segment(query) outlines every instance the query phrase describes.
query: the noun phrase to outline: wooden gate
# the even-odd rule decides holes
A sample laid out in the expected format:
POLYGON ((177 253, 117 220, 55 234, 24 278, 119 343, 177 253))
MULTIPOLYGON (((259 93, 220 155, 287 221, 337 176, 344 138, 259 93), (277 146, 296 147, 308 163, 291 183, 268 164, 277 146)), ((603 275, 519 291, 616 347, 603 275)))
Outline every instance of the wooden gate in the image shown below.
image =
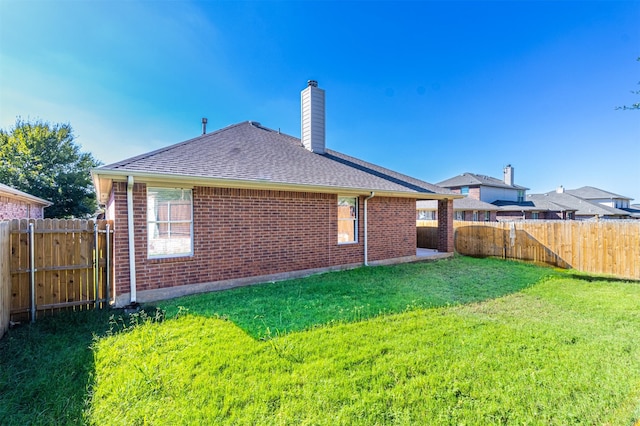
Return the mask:
POLYGON ((82 310, 102 306, 110 302, 112 293, 112 272, 113 234, 111 221, 40 219, 22 220, 10 220, 11 319, 15 321, 34 320, 40 315, 47 313, 69 308, 82 310))

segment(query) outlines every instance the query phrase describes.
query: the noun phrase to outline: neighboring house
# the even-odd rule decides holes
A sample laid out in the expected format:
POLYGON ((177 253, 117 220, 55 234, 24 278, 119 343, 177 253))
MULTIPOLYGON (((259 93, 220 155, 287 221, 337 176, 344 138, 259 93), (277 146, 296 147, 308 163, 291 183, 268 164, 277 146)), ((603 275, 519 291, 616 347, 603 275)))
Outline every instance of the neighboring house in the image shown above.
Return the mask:
POLYGON ((514 169, 511 165, 507 165, 504 169, 504 177, 502 180, 488 176, 469 173, 465 173, 438 183, 436 185, 449 189, 453 192, 468 196, 469 198, 491 203, 498 200, 518 202, 524 201, 528 188, 514 184, 514 169))
MULTIPOLYGON (((471 221, 496 221, 496 213, 499 209, 495 205, 474 199, 469 197, 453 200, 454 220, 471 221)), ((438 220, 438 208, 437 201, 428 200, 417 201, 417 211, 416 220, 438 220)))
MULTIPOLYGON (((465 173, 438 183, 437 185, 447 188, 457 193, 465 195, 470 199, 492 204, 494 210, 484 209, 486 218, 487 210, 491 221, 534 219, 566 219, 571 218, 571 210, 565 211, 564 207, 551 204, 542 204, 534 205, 525 194, 528 188, 514 184, 514 168, 509 164, 504 168, 502 180, 493 177, 471 173, 465 173)), ((456 214, 456 220, 474 220, 467 218, 471 209, 472 218, 478 216, 472 212, 477 211, 480 216, 481 208, 467 209, 456 209, 456 204, 462 200, 455 200, 454 205, 454 210, 459 210, 456 214)))
POLYGON ((635 206, 631 204, 632 198, 613 193, 597 188, 589 186, 585 186, 580 188, 572 190, 565 190, 565 192, 588 201, 592 203, 596 203, 605 206, 625 211, 629 216, 629 218, 640 219, 640 206, 635 206))
POLYGON ((51 202, 29 194, 18 190, 4 184, 0 184, 0 220, 15 219, 35 219, 44 218, 44 208, 51 206, 51 202))
POLYGON ((565 193, 575 196, 593 203, 595 203, 612 208, 623 209, 629 208, 632 200, 632 198, 623 196, 590 186, 585 186, 574 190, 564 189, 561 185, 559 190, 564 190, 565 193))
POLYGON ((585 195, 597 193, 590 190, 586 191, 585 188, 590 188, 597 191, 606 192, 590 187, 584 187, 577 190, 566 190, 561 186, 554 191, 551 191, 544 194, 533 194, 531 197, 537 200, 548 200, 575 210, 575 214, 574 218, 579 220, 598 219, 627 219, 631 218, 630 213, 622 209, 611 207, 605 203, 600 203, 597 198, 589 199, 583 198, 577 195, 581 193, 585 195))
POLYGON ((498 219, 499 221, 520 220, 570 220, 575 219, 577 208, 564 205, 557 200, 552 200, 547 197, 540 197, 539 194, 528 194, 525 201, 517 203, 506 201, 497 201, 493 203, 500 209, 498 219))
POLYGON ((92 170, 99 201, 106 204, 106 218, 114 220, 114 273, 116 306, 247 284, 262 282, 376 262, 392 262, 416 258, 416 200, 437 200, 439 212, 439 251, 453 252, 453 199, 460 197, 447 190, 326 148, 325 143, 324 91, 311 80, 302 93, 302 139, 295 138, 252 122, 239 123, 187 141, 92 170))

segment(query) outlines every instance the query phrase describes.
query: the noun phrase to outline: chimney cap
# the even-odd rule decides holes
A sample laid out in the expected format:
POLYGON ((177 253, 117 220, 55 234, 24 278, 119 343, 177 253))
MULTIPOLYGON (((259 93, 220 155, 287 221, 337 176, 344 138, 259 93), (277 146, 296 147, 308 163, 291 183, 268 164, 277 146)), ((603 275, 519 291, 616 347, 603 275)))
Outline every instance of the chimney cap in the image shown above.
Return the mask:
POLYGON ((308 86, 313 87, 318 87, 318 82, 315 80, 308 80, 308 86))

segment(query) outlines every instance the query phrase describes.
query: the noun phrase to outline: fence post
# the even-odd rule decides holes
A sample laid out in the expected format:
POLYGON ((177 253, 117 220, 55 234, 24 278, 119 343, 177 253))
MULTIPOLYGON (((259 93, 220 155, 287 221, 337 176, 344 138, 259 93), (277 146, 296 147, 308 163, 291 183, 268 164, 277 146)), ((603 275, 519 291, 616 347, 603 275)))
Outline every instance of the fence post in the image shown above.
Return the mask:
POLYGON ((35 274, 35 264, 34 229, 34 225, 31 221, 28 226, 29 242, 30 273, 30 297, 31 301, 30 305, 31 311, 31 323, 34 323, 36 319, 36 297, 35 274))
POLYGON ((94 256, 93 263, 94 288, 95 294, 94 292, 95 297, 94 308, 97 308, 99 303, 99 282, 98 247, 98 224, 94 222, 94 248, 93 252, 94 256))
POLYGON ((110 300, 110 272, 111 274, 110 265, 110 258, 111 254, 110 249, 110 224, 106 222, 106 281, 106 303, 109 304, 110 300))

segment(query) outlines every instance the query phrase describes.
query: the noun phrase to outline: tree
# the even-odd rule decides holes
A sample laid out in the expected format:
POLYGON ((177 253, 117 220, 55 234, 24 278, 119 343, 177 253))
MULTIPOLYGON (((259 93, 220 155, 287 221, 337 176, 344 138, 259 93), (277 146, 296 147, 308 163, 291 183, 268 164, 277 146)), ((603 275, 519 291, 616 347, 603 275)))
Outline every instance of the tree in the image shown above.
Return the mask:
MULTIPOLYGON (((630 106, 625 105, 616 107, 615 109, 618 110, 640 110, 640 102, 636 102, 638 103, 634 103, 630 106)), ((631 93, 638 95, 640 95, 640 90, 632 90, 631 93)), ((640 57, 638 57, 636 61, 640 61, 640 57)), ((637 83, 640 85, 640 82, 637 83)))
POLYGON ((87 217, 95 213, 97 205, 90 174, 90 169, 101 165, 91 154, 81 152, 79 146, 74 143, 74 135, 70 124, 51 124, 38 120, 34 122, 24 121, 18 118, 14 127, 7 131, 0 129, 0 182, 38 197, 51 201, 53 205, 45 209, 45 217, 58 218, 87 217))

